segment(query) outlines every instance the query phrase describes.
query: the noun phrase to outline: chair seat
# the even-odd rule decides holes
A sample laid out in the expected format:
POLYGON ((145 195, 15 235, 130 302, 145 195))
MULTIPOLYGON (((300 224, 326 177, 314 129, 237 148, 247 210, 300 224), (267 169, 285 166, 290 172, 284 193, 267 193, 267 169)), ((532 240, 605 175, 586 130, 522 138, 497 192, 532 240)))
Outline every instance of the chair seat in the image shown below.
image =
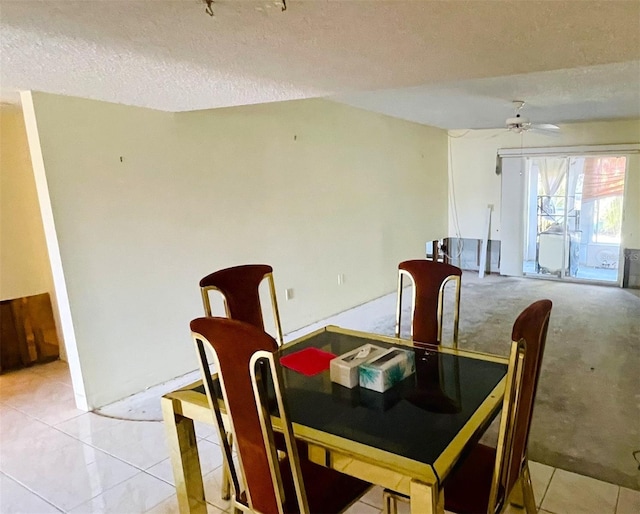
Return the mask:
MULTIPOLYGON (((356 501, 370 488, 371 484, 328 468, 316 464, 305 458, 300 458, 300 465, 307 496, 309 508, 312 514, 336 514, 343 511, 345 507, 356 501)), ((296 514, 300 512, 297 505, 295 491, 291 478, 289 464, 285 461, 280 462, 283 477, 287 477, 284 481, 285 495, 286 499, 285 512, 289 514, 296 514)))
POLYGON ((445 498, 445 509, 458 514, 475 514, 486 513, 488 509, 491 485, 496 459, 496 449, 482 444, 477 444, 447 479, 444 484, 445 498))

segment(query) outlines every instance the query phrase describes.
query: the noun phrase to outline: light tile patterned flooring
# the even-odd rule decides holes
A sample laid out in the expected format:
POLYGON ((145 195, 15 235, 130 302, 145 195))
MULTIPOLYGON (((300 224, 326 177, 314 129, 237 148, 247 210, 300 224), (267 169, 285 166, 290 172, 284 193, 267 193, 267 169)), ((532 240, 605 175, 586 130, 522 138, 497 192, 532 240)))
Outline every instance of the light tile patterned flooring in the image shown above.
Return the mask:
MULTIPOLYGON (((163 425, 159 422, 118 420, 75 409, 69 374, 65 363, 58 361, 0 376, 0 513, 42 514, 59 512, 136 514, 141 513, 165 514, 178 512, 172 473, 164 438, 163 425)), ((640 492, 624 488, 537 463, 531 463, 534 491, 541 514, 636 514, 640 512, 640 492)), ((199 424, 197 431, 210 514, 226 512, 229 506, 219 498, 222 459, 213 428, 199 424)), ((349 514, 379 514, 382 507, 381 489, 375 488, 348 510, 349 514)), ((400 503, 399 512, 408 514, 408 505, 400 503)), ((511 508, 512 513, 521 511, 511 508)))

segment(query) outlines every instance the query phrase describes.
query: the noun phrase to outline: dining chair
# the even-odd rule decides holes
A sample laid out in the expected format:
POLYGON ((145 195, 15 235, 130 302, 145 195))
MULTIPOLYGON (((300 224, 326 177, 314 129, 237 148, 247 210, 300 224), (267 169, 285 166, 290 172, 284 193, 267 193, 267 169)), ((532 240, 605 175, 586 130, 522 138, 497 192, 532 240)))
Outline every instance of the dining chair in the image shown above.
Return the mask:
MULTIPOLYGON (((527 514, 536 514, 536 506, 527 459, 527 447, 531 421, 552 305, 551 301, 546 299, 535 302, 522 311, 513 325, 511 348, 498 439, 496 448, 477 443, 457 465, 444 481, 444 505, 446 510, 458 514, 476 514, 480 513, 495 514, 505 510, 509 502, 523 504, 527 514)), ((386 489, 383 494, 385 513, 397 512, 397 500, 408 500, 405 496, 386 489)))
POLYGON ((455 283, 455 291, 453 333, 453 346, 457 348, 459 317, 460 293, 462 270, 452 265, 425 259, 402 261, 398 267, 398 285, 395 332, 395 337, 401 337, 403 279, 407 277, 412 285, 411 324, 410 334, 413 340, 425 343, 440 344, 442 340, 444 302, 444 293, 446 285, 450 282, 455 283))
POLYGON ((232 503, 235 509, 266 514, 280 514, 292 512, 309 513, 338 513, 346 509, 366 492, 371 484, 315 464, 299 455, 299 448, 294 438, 284 390, 282 386, 281 368, 275 357, 276 343, 272 337, 255 326, 226 318, 199 318, 191 321, 191 328, 198 355, 207 397, 223 442, 224 429, 220 401, 224 402, 234 435, 242 481, 234 464, 230 445, 223 443, 223 456, 230 471, 233 488, 232 503), (271 412, 277 412, 280 428, 286 443, 286 458, 280 458, 274 441, 275 435, 271 421, 271 412), (218 370, 220 385, 218 389, 210 372, 209 360, 205 349, 209 349, 218 370), (269 399, 267 384, 271 384, 276 399, 269 399))
MULTIPOLYGON (((199 282, 205 315, 209 317, 213 317, 210 294, 214 291, 222 295, 226 317, 249 323, 264 330, 264 323, 259 288, 264 280, 268 281, 278 343, 283 345, 283 339, 273 276, 273 267, 263 264, 240 265, 218 270, 202 278, 199 282)), ((230 497, 230 477, 227 469, 225 468, 222 475, 221 490, 221 498, 227 501, 230 497)), ((226 433, 226 440, 233 445, 231 434, 226 433)))
POLYGON ((203 278, 199 282, 205 314, 208 318, 213 316, 211 306, 210 291, 216 291, 222 295, 227 317, 252 324, 257 327, 265 329, 259 292, 259 287, 264 280, 268 281, 278 343, 282 345, 283 341, 282 330, 279 315, 272 267, 264 264, 249 264, 230 267, 216 271, 203 278))

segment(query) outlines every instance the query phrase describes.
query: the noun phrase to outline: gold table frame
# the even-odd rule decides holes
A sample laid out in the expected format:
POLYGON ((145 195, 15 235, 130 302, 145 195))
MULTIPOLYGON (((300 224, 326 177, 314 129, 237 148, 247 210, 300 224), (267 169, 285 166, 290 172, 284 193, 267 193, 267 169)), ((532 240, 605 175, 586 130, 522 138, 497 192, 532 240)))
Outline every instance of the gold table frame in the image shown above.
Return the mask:
MULTIPOLYGON (((444 514, 444 493, 438 482, 447 476, 465 449, 487 426, 489 422, 501 407, 505 391, 506 373, 437 459, 433 466, 305 426, 293 423, 295 437, 308 443, 310 460, 316 463, 406 495, 410 497, 412 514, 444 514)), ((165 395, 161 399, 163 415, 179 506, 181 513, 206 514, 207 510, 194 425, 194 421, 210 424, 215 423, 206 395, 194 390, 203 383, 199 381, 165 395)), ((412 341, 328 326, 286 344, 286 349, 323 331, 335 332, 398 345, 412 346, 412 341)), ((436 347, 441 352, 483 360, 508 364, 508 358, 445 347, 436 347)))

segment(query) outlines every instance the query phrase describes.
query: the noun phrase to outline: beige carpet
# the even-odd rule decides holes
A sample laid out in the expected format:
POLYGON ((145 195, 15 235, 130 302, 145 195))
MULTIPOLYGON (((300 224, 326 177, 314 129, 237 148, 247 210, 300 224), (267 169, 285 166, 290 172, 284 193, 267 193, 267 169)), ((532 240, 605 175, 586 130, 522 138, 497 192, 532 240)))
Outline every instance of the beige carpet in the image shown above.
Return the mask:
MULTIPOLYGON (((549 297, 554 303, 530 436, 529 453, 533 460, 640 491, 640 452, 640 427, 640 290, 533 279, 511 278, 491 275, 479 280, 477 273, 466 271, 463 275, 459 347, 507 356, 512 325, 520 311, 535 300, 549 297)), ((395 295, 390 295, 331 319, 336 324, 373 332, 393 335, 395 295)), ((444 341, 451 340, 451 331, 445 330, 444 341)))

